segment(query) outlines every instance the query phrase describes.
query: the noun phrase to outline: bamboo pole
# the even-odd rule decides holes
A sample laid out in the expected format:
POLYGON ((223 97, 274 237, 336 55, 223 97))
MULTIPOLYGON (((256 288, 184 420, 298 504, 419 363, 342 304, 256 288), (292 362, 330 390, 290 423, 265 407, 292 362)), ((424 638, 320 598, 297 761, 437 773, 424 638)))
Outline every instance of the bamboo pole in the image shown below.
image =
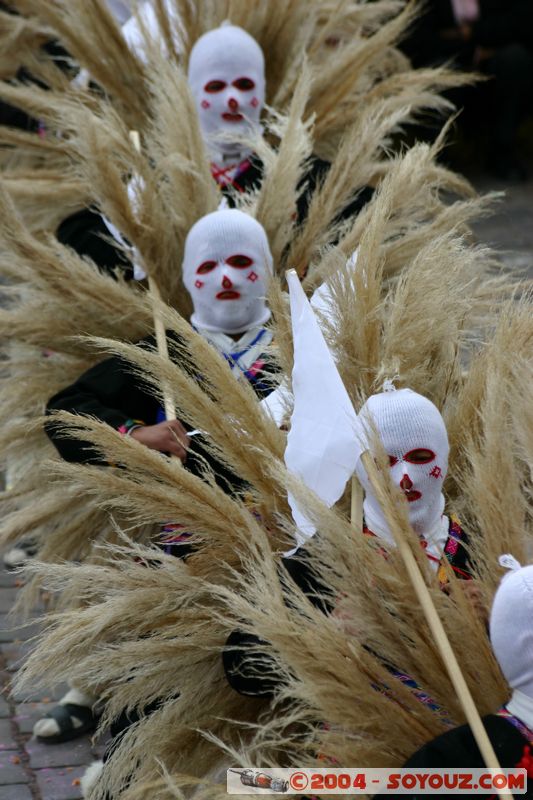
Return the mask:
MULTIPOLYGON (((160 312, 161 294, 158 285, 154 279, 148 272, 148 290, 151 297, 154 323, 154 328, 158 353, 160 357, 168 361, 169 359, 168 345, 164 323, 160 312)), ((167 386, 163 386, 163 403, 166 421, 177 420, 176 413, 171 394, 167 386)), ((129 134, 130 139, 136 151, 141 153, 141 143, 139 133, 135 130, 131 130, 129 134)))
POLYGON ((351 525, 356 533, 358 534, 362 532, 363 524, 363 510, 362 506, 363 500, 363 494, 361 485, 356 475, 354 474, 351 479, 351 498, 350 519, 351 525))
MULTIPOLYGON (((412 584, 453 686, 463 708, 466 718, 484 761, 488 769, 501 772, 501 767, 482 721, 440 618, 413 552, 394 514, 387 514, 388 503, 381 485, 374 460, 370 452, 366 451, 362 454, 361 459, 375 494, 381 505, 412 584)), ((495 793, 503 800, 512 800, 513 794, 497 790, 495 793)))

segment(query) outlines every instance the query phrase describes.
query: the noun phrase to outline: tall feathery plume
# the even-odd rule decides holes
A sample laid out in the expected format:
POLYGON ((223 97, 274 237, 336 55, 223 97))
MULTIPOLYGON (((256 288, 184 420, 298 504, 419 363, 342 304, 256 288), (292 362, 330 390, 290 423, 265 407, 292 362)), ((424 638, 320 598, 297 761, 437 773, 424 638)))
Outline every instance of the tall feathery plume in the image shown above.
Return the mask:
MULTIPOLYGON (((315 498, 287 478, 287 486, 300 497, 321 532, 309 546, 312 568, 339 605, 330 617, 315 609, 289 581, 283 601, 279 577, 263 562, 250 562, 239 586, 214 589, 228 607, 218 618, 221 624, 235 624, 267 642, 272 674, 285 679, 270 720, 264 714, 254 736, 237 750, 211 732, 210 741, 217 741, 226 756, 225 766, 314 765, 332 762, 335 766, 362 763, 368 765, 399 764, 419 745, 437 733, 464 720, 425 626, 394 551, 385 559, 367 540, 355 538, 347 522, 319 505, 315 498), (441 709, 435 712, 392 674, 388 667, 399 664, 441 709)), ((492 542, 498 522, 525 489, 525 496, 530 495, 531 477, 525 484, 523 463, 509 436, 509 424, 504 424, 501 436, 491 415, 515 424, 521 413, 521 403, 510 406, 509 391, 514 401, 524 382, 513 391, 508 379, 530 377, 530 347, 514 351, 506 346, 511 335, 527 347, 531 334, 531 298, 527 294, 518 305, 510 304, 498 329, 479 355, 479 361, 501 366, 496 372, 472 367, 476 384, 484 374, 487 384, 483 409, 488 411, 483 439, 470 437, 470 426, 451 428, 453 445, 463 447, 476 473, 472 479, 463 473, 461 483, 470 513, 469 520, 479 523, 471 531, 478 580, 490 601, 498 576, 494 571, 495 556, 504 545, 492 542), (488 465, 497 454, 497 474, 506 476, 501 492, 509 490, 507 501, 494 488, 494 475, 488 465), (476 468, 478 459, 486 459, 483 470, 476 468), (502 499, 502 509, 491 517, 502 499)), ((460 590, 459 582, 452 577, 448 596, 432 586, 432 593, 481 713, 497 708, 506 695, 484 628, 460 590)), ((522 501, 507 542, 518 551, 531 548, 530 508, 525 516, 522 501)), ((171 788, 193 783, 185 771, 173 781, 171 776, 150 786, 171 798, 171 788)), ((404 513, 391 487, 387 487, 383 470, 384 490, 390 507, 402 519, 404 513)), ((143 786, 134 786, 127 797, 137 797, 143 786)), ((283 482, 278 465, 272 475, 283 482)), ((257 644, 258 656, 266 648, 257 644)))
POLYGON ((497 324, 484 347, 472 354, 472 361, 465 380, 450 409, 450 424, 454 445, 451 452, 452 478, 451 490, 455 495, 459 511, 473 531, 472 555, 489 591, 495 591, 498 582, 493 567, 502 552, 511 552, 526 562, 531 550, 531 519, 530 496, 532 451, 530 438, 526 435, 528 415, 523 390, 531 376, 531 344, 533 333, 531 317, 531 292, 526 292, 523 296, 499 307, 497 324))
POLYGON ((74 337, 79 330, 137 339, 151 330, 151 313, 147 298, 123 282, 101 274, 86 261, 50 238, 35 238, 25 227, 6 194, 2 192, 2 273, 10 282, 2 291, 5 303, 0 320, 7 357, 1 391, 3 400, 1 425, 2 461, 8 476, 7 487, 1 497, 3 512, 2 541, 3 547, 30 533, 37 543, 44 543, 43 559, 55 552, 57 558, 76 558, 89 553, 91 539, 109 527, 106 516, 95 507, 89 509, 85 500, 51 485, 45 463, 54 453, 40 425, 32 424, 42 414, 49 398, 94 362, 95 354, 74 337))
MULTIPOLYGON (((180 574, 211 581, 204 589, 214 599, 201 606, 206 616, 201 632, 213 631, 213 648, 217 653, 231 627, 242 627, 269 642, 275 672, 286 677, 279 704, 261 722, 272 727, 275 742, 284 721, 298 719, 308 735, 293 732, 290 753, 310 764, 318 751, 348 764, 353 759, 377 765, 386 751, 397 764, 415 746, 446 726, 446 718, 459 722, 462 714, 431 639, 426 632, 410 587, 394 551, 382 565, 382 555, 366 540, 355 539, 348 521, 339 511, 327 511, 312 497, 302 494, 323 533, 311 546, 313 564, 333 596, 343 598, 341 611, 331 617, 310 608, 307 599, 289 584, 282 589, 269 545, 250 552, 250 542, 270 537, 260 523, 236 510, 233 499, 223 501, 233 508, 216 523, 218 500, 207 510, 184 494, 187 479, 202 492, 213 491, 157 455, 144 454, 137 443, 125 441, 97 422, 72 422, 81 438, 92 440, 111 460, 125 465, 126 473, 106 477, 106 488, 98 469, 82 467, 68 470, 77 487, 86 486, 117 511, 128 507, 136 524, 158 513, 166 518, 181 513, 188 524, 202 535, 202 548, 187 571, 177 565, 180 574), (408 672, 444 710, 437 716, 417 700, 416 693, 397 680, 384 663, 408 672), (224 542, 232 541, 219 565, 205 569, 224 542), (227 562, 239 571, 229 573, 231 580, 221 580, 227 562), (353 642, 349 622, 356 619, 357 643, 353 642), (287 712, 283 703, 297 702, 294 712, 287 712), (317 653, 316 641, 327 643, 317 653), (376 596, 388 599, 376 604, 376 596)), ((428 316, 437 330, 457 343, 463 334, 461 324, 475 298, 468 296, 468 286, 476 276, 477 252, 450 234, 430 243, 409 266, 393 293, 383 298, 383 274, 376 253, 390 199, 385 196, 361 249, 361 301, 376 309, 402 306, 389 334, 361 338, 360 351, 373 371, 372 381, 363 375, 355 389, 344 379, 355 397, 369 392, 382 363, 399 364, 403 379, 421 390, 430 376, 446 375, 455 364, 455 349, 438 347, 418 320, 428 316), (404 342, 417 341, 422 368, 410 360, 404 342), (450 317, 453 308, 466 293, 465 305, 450 317), (450 291, 462 273, 465 283, 450 291), (448 253, 448 270, 442 270, 444 254, 448 253)), ((232 432, 251 430, 242 413, 243 397, 236 399, 237 384, 219 379, 212 355, 193 348, 206 346, 176 318, 174 329, 188 346, 181 348, 182 367, 170 366, 151 354, 120 345, 112 347, 142 368, 158 386, 164 376, 176 385, 176 400, 190 424, 208 424, 214 443, 230 441, 232 432), (224 398, 231 415, 201 399, 187 374, 186 360, 205 363, 210 380, 201 390, 224 398), (218 413, 225 430, 215 421, 218 413)), ((202 775, 206 750, 184 720, 181 703, 168 695, 158 710, 131 730, 110 763, 100 791, 154 778, 156 751, 171 770, 184 771, 185 756, 192 774, 202 775), (155 761, 136 760, 149 746, 155 761)), ((488 649, 483 627, 453 585, 450 598, 435 587, 431 590, 481 711, 502 697, 504 689, 488 649), (466 641, 476 641, 476 658, 463 646, 466 641), (483 676, 479 679, 479 653, 483 653, 483 676)), ((114 712, 125 702, 142 706, 143 680, 120 687, 122 658, 143 652, 143 640, 136 644, 137 630, 107 659, 80 643, 75 653, 77 667, 88 681, 110 670, 114 712)), ((252 449, 261 480, 252 478, 246 453, 236 446, 226 454, 233 470, 252 480, 257 502, 270 503, 289 483, 276 453, 257 438, 252 449)), ((448 395, 438 394, 438 379, 431 390, 442 405, 458 388, 458 380, 447 381, 448 395)), ((189 676, 177 687, 174 669, 167 688, 189 697, 189 676)), ((224 740, 216 720, 204 718, 195 723, 224 740)), ((276 517, 278 530, 291 530, 287 515, 279 505, 276 517)), ((98 618, 99 596, 85 611, 88 626, 98 618)), ((162 652, 181 652, 179 641, 170 647, 162 629, 162 652)), ((119 604, 106 603, 107 613, 120 624, 119 604)), ((152 664, 158 644, 154 634, 145 650, 152 664)), ((218 658, 213 652, 205 660, 221 676, 218 658)), ((53 641, 61 642, 64 621, 58 620, 53 641)), ((214 698, 202 693, 203 709, 213 709, 214 698)), ((232 742, 237 729, 245 742, 246 726, 224 733, 232 742)), ((351 331, 351 321, 338 315, 337 324, 351 331)), ((113 566, 121 572, 133 568, 121 559, 113 566)), ((149 565, 156 557, 151 549, 142 556, 149 565)), ((351 290, 351 302, 357 301, 359 286, 351 290)), ((158 570, 149 575, 157 584, 158 570)), ((167 326, 172 326, 172 314, 168 313, 167 326)), ((350 290, 346 280, 344 303, 350 290)), ((221 698, 219 709, 229 709, 221 698)), ((398 502, 389 494, 388 503, 398 502)))
MULTIPOLYGON (((10 234, 7 221, 1 236, 24 268, 9 290, 25 310, 35 310, 38 287, 46 314, 27 321, 16 307, 5 313, 4 326, 15 323, 13 338, 35 348, 60 344, 66 362, 53 364, 53 381, 102 350, 125 357, 157 394, 161 385, 170 385, 182 421, 207 431, 206 450, 245 484, 233 498, 224 492, 207 466, 200 477, 95 420, 58 415, 67 433, 92 444, 112 467, 42 464, 52 474, 43 514, 47 525, 58 520, 66 484, 69 518, 63 531, 56 529, 43 551, 48 559, 80 557, 82 565, 35 564, 34 580, 64 592, 64 613, 54 616, 19 681, 77 676, 107 701, 105 721, 125 709, 156 708, 129 731, 110 761, 92 798, 136 792, 166 769, 166 785, 157 796, 172 796, 172 772, 205 777, 206 767, 226 763, 218 742, 240 757, 275 764, 283 748, 287 763, 314 763, 319 753, 343 763, 381 764, 384 752, 395 764, 424 739, 462 718, 460 709, 394 550, 384 559, 377 545, 355 537, 343 507, 327 509, 286 474, 282 462, 284 435, 259 410, 250 387, 234 379, 227 366, 176 312, 161 306, 167 329, 177 337, 175 365, 129 343, 148 329, 150 308, 143 294, 91 272, 90 266, 51 242, 32 239, 19 225, 10 234), (284 679, 273 704, 239 698, 226 684, 220 655, 227 634, 239 627, 263 639, 275 673, 284 679), (315 609, 283 573, 278 557, 294 532, 285 500, 287 488, 300 495, 321 532, 310 546, 311 565, 339 606, 331 615, 315 609), (198 551, 184 564, 138 542, 165 520, 181 521, 198 539, 198 551), (389 668, 407 671, 443 710, 435 715, 389 668), (93 336, 70 339, 58 288, 71 280, 69 291, 77 332, 93 336), (43 318, 55 324, 56 341, 47 343, 43 318), (105 320, 122 303, 131 316, 105 320), (95 304, 84 318, 86 298, 95 304), (72 597, 84 606, 73 612, 72 597), (125 541, 121 528, 138 541, 125 541), (80 287, 87 271, 87 295, 80 287)), ((460 358, 476 315, 495 291, 480 287, 493 257, 467 244, 465 218, 485 209, 477 198, 446 204, 438 194, 445 187, 467 196, 467 184, 433 162, 438 147, 419 146, 398 159, 385 158, 391 136, 421 108, 445 108, 433 90, 454 81, 447 72, 429 71, 400 90, 398 77, 408 65, 393 46, 412 17, 410 8, 397 17, 394 3, 338 4, 338 16, 324 24, 325 4, 277 3, 189 4, 175 0, 172 6, 183 19, 181 32, 159 1, 156 8, 169 52, 177 62, 203 31, 218 23, 223 12, 258 36, 274 72, 269 79, 275 108, 270 131, 291 154, 290 171, 282 175, 280 158, 266 144, 267 180, 261 193, 244 201, 274 230, 272 198, 279 186, 282 209, 294 208, 300 169, 313 142, 325 148, 342 138, 340 153, 311 205, 307 225, 288 251, 294 231, 286 217, 275 243, 279 266, 289 254, 316 285, 327 279, 332 312, 327 333, 343 379, 356 405, 390 374, 430 396, 446 412, 457 404, 472 418, 467 391, 463 402, 460 358), (314 70, 309 103, 301 53, 308 42, 322 68, 328 29, 348 20, 361 35, 339 50, 321 75, 314 70), (336 225, 336 215, 364 184, 380 182, 380 188, 356 225, 336 225), (358 246, 357 270, 344 263, 358 246), (364 134, 365 147, 359 153, 352 144, 364 134)), ((185 316, 188 302, 180 295, 179 266, 184 235, 197 216, 214 207, 214 191, 196 127, 185 125, 186 147, 173 128, 173 98, 180 95, 180 110, 193 113, 184 78, 148 49, 148 64, 128 55, 100 0, 45 3, 43 17, 62 34, 78 60, 90 68, 112 100, 81 96, 63 86, 50 104, 56 123, 63 113, 76 176, 164 282, 166 296, 185 316), (125 185, 132 171, 142 178, 141 213, 132 210, 125 185), (122 92, 126 73, 109 74, 109 66, 131 66, 140 83, 122 92), (138 156, 127 141, 130 126, 141 130, 145 152, 138 156), (92 51, 98 34, 104 40, 100 54, 92 51), (201 163, 200 178, 191 173, 201 163)), ((481 625, 453 581, 449 597, 430 586, 479 707, 485 711, 505 692, 481 625)), ((483 535, 489 520, 481 507, 488 486, 479 479, 481 462, 500 442, 488 427, 474 440, 462 462, 471 468, 464 507, 483 535)), ((520 361, 497 383, 485 372, 487 420, 507 408, 500 393, 519 390, 520 361)), ((291 359, 286 313, 279 282, 272 289, 280 363, 288 369, 291 359)), ((35 505, 22 509, 10 498, 9 536, 27 524, 40 498, 36 476, 26 497, 35 505)), ((386 503, 411 538, 399 500, 385 483, 386 503)), ((43 111, 44 96, 15 87, 11 95, 43 111)), ((524 463, 504 462, 514 488, 525 481, 524 463)), ((3 433, 11 449, 23 432, 24 420, 11 437, 3 433)), ((40 14, 36 0, 20 0, 22 8, 40 14)), ((479 566, 479 575, 489 595, 492 581, 479 566)), ((453 442, 465 432, 457 415, 453 442)), ((508 430, 520 431, 508 410, 508 430)), ((517 537, 520 519, 521 506, 513 519, 517 537)), ((6 201, 7 220, 17 218, 6 201)))
MULTIPOLYGON (((386 61, 384 51, 412 21, 412 8, 397 16, 402 4, 382 2, 370 9, 363 4, 354 10, 350 2, 315 4, 311 10, 305 2, 260 4, 262 3, 201 4, 193 10, 185 2, 157 3, 156 12, 167 55, 172 52, 175 64, 182 61, 186 65, 187 54, 200 34, 222 22, 228 15, 257 38, 266 55, 268 101, 280 112, 288 107, 307 52, 314 70, 314 88, 307 107, 307 116, 317 118, 317 151, 324 154, 324 132, 338 138, 367 104, 366 93, 375 91, 383 77, 376 65, 386 61), (342 30, 344 35, 333 50, 327 45, 330 30, 342 30), (330 109, 331 85, 336 87, 336 101, 330 109), (354 34, 350 43, 345 38, 348 29, 354 34), (319 57, 330 49, 327 60, 319 57), (322 105, 328 97, 328 110, 322 105), (280 92, 280 80, 286 87, 280 92)), ((157 71, 157 63, 161 58, 161 48, 153 41, 147 52, 149 63, 143 66, 136 54, 132 53, 102 0, 93 0, 88 4, 74 0, 69 4, 37 3, 33 0, 21 0, 19 11, 33 15, 26 24, 31 27, 39 17, 103 89, 129 129, 144 130, 151 117, 150 72, 157 71)), ((57 80, 47 80, 53 91, 3 85, 4 96, 47 121, 51 130, 58 129, 65 133, 59 108, 76 96, 82 103, 91 105, 95 99, 87 92, 73 85, 56 68, 57 80)), ((401 106, 443 108, 448 105, 438 96, 437 90, 464 83, 464 77, 447 70, 420 71, 420 81, 403 58, 401 64, 402 84, 392 84, 388 90, 384 86, 378 99, 393 95, 401 96, 401 106)), ((49 144, 33 136, 33 143, 36 148, 49 144)), ((398 72, 398 65, 388 71, 398 72)))
POLYGON ((113 100, 127 117, 131 128, 141 127, 148 107, 143 67, 139 57, 128 48, 120 29, 104 0, 89 0, 85 2, 58 2, 27 0, 16 0, 15 6, 23 15, 44 22, 76 61, 88 70, 92 78, 113 100))

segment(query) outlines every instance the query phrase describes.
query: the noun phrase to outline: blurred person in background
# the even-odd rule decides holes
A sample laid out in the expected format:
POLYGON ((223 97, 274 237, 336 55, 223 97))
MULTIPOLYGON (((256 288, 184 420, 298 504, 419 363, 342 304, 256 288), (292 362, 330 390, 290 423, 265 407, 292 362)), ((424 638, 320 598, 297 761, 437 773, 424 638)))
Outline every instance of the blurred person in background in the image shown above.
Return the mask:
POLYGON ((417 67, 451 62, 460 69, 482 73, 489 79, 486 84, 479 84, 473 89, 459 90, 459 105, 466 105, 467 117, 471 116, 476 129, 486 140, 486 167, 495 177, 516 182, 527 178, 525 167, 516 151, 518 128, 528 112, 533 111, 533 0, 427 0, 423 7, 422 14, 403 48, 417 67))

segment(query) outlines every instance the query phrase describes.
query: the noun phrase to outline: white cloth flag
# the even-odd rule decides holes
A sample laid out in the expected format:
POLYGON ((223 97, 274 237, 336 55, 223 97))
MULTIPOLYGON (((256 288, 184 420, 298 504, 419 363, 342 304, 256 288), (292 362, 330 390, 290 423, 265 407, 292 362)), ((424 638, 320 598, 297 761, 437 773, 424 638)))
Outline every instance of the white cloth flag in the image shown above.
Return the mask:
MULTIPOLYGON (((260 406, 274 421, 279 428, 285 420, 287 411, 292 405, 292 395, 289 390, 286 379, 276 389, 260 402, 260 406)), ((327 283, 322 283, 315 291, 310 300, 312 310, 319 313, 318 324, 322 329, 322 318, 335 327, 334 306, 334 300, 330 289, 327 283)), ((347 264, 355 269, 357 264, 358 250, 356 249, 348 260, 347 264)), ((355 282, 352 288, 355 292, 355 282)))
MULTIPOLYGON (((294 406, 285 454, 285 463, 289 471, 296 475, 330 507, 339 499, 364 449, 365 435, 320 328, 295 271, 287 272, 294 344, 294 365, 292 375, 294 406)), ((294 520, 298 528, 296 539, 298 547, 316 532, 316 528, 301 509, 290 492, 288 498, 294 520)))

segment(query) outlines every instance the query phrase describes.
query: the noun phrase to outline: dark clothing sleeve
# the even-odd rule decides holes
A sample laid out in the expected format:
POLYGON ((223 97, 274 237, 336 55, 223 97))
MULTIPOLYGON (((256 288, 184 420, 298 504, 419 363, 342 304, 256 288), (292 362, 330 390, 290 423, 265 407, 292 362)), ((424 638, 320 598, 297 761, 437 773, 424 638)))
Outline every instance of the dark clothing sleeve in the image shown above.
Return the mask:
MULTIPOLYGON (((304 180, 308 183, 306 189, 299 197, 297 201, 297 216, 300 223, 306 219, 309 207, 313 194, 325 179, 331 166, 329 162, 322 159, 316 156, 312 156, 310 168, 304 180)), ((337 220, 345 220, 357 215, 371 198, 374 190, 370 187, 365 187, 357 195, 341 212, 338 216, 337 220)))
MULTIPOLYGON (((94 366, 86 372, 75 382, 58 393, 48 402, 46 412, 50 414, 58 410, 94 417, 108 424, 115 429, 130 419, 139 420, 148 425, 155 423, 159 406, 157 401, 132 372, 131 365, 118 357, 111 357, 94 366)), ((76 462, 102 463, 89 443, 71 438, 61 433, 60 426, 52 421, 46 425, 46 432, 61 456, 67 461, 76 462)), ((152 340, 145 340, 144 345, 148 344, 152 340)))
POLYGON ((119 269, 128 280, 133 278, 133 268, 120 249, 108 241, 110 234, 99 213, 87 208, 68 217, 60 224, 56 232, 57 239, 63 244, 70 247, 80 256, 87 256, 93 260, 100 270, 113 276, 115 270, 119 269))
MULTIPOLYGON (((281 680, 275 671, 275 661, 268 653, 260 650, 268 644, 256 636, 237 629, 232 632, 228 638, 222 656, 224 669, 229 685, 240 694, 268 698, 272 697, 281 680)), ((293 557, 283 558, 280 569, 285 571, 299 588, 306 594, 312 604, 326 612, 330 611, 332 604, 328 599, 326 589, 318 580, 311 568, 308 555, 305 548, 301 548, 293 557)))
MULTIPOLYGON (((299 187, 305 182, 306 188, 297 200, 297 219, 298 223, 304 222, 307 216, 310 202, 313 194, 325 178, 330 168, 330 163, 316 156, 311 156, 309 168, 299 187)), ((256 157, 252 157, 250 168, 240 175, 235 184, 241 192, 248 192, 260 188, 263 171, 263 163, 256 157)), ((347 219, 358 214, 363 207, 372 197, 373 189, 366 186, 346 207, 339 215, 339 219, 347 219)), ((231 206, 235 205, 233 198, 228 190, 222 190, 231 206)))
MULTIPOLYGON (((456 768, 466 770, 486 767, 469 725, 463 725, 442 734, 423 746, 408 759, 403 766, 418 769, 456 768)), ((520 732, 502 717, 495 715, 486 715, 482 720, 501 767, 506 768, 516 767, 529 749, 529 745, 520 732)), ((485 795, 468 793, 452 794, 443 790, 438 796, 473 798, 495 796, 489 793, 485 795)), ((388 793, 373 796, 377 798, 421 798, 425 795, 388 793)), ((531 781, 529 781, 527 794, 519 797, 531 797, 531 781)))
MULTIPOLYGON (((46 411, 49 416, 55 411, 66 411, 74 414, 94 417, 116 429, 129 420, 136 420, 146 425, 153 425, 164 418, 161 406, 152 387, 142 381, 128 361, 117 357, 111 357, 92 367, 69 386, 59 392, 48 402, 46 411)), ((187 470, 201 477, 206 461, 212 469, 216 483, 230 494, 243 490, 245 485, 242 479, 214 457, 206 446, 201 435, 191 439, 186 461, 187 470)), ((61 431, 61 425, 50 420, 45 426, 46 432, 61 456, 67 461, 105 465, 89 442, 72 438, 61 431)), ((253 385, 258 397, 266 396, 271 390, 270 382, 257 379, 253 385)), ((266 355, 263 373, 266 378, 276 372, 276 366, 269 364, 266 355)), ((153 335, 138 343, 138 347, 151 348, 156 347, 153 335)), ((167 332, 168 339, 172 341, 173 335, 167 332)))

